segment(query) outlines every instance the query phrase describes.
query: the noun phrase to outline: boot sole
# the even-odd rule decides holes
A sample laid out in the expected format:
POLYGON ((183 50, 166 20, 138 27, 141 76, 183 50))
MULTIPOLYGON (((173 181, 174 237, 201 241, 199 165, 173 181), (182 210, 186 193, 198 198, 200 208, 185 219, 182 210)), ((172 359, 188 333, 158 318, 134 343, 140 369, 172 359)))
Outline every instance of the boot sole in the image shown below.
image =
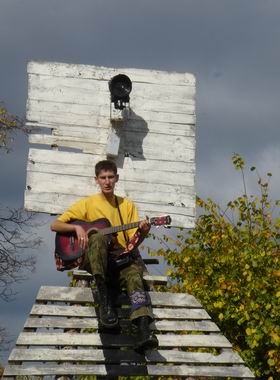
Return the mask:
POLYGON ((138 346, 136 346, 134 350, 138 353, 143 354, 147 351, 150 350, 154 350, 158 348, 158 340, 156 339, 152 339, 145 342, 144 342, 138 346))

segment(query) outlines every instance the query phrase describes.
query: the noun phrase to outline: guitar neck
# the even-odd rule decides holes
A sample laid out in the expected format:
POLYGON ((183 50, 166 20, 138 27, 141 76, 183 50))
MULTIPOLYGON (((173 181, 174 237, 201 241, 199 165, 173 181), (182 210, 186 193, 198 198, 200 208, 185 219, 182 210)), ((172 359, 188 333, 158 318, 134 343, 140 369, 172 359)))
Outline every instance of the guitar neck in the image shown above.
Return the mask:
POLYGON ((99 230, 99 234, 100 233, 103 235, 113 234, 118 232, 127 230, 132 229, 138 227, 140 222, 135 222, 131 223, 114 227, 109 227, 99 230))

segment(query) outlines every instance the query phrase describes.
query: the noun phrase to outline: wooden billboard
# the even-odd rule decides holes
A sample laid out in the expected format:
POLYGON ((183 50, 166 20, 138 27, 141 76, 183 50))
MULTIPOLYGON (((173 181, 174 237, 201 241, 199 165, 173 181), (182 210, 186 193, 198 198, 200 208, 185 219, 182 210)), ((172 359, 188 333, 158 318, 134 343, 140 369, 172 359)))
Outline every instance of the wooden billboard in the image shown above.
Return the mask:
POLYGON ((25 199, 25 208, 32 211, 59 214, 77 199, 94 193, 98 190, 94 183, 94 166, 97 161, 107 158, 107 150, 109 135, 112 128, 110 111, 111 103, 108 83, 111 78, 120 73, 129 76, 132 82, 129 112, 122 126, 118 131, 120 144, 117 157, 113 158, 117 165, 120 178, 116 188, 116 194, 132 199, 138 207, 140 216, 169 214, 173 219, 172 225, 187 228, 193 228, 195 217, 195 80, 193 74, 136 69, 116 69, 84 65, 42 62, 29 62, 28 67, 28 92, 26 124, 34 130, 29 139, 31 144, 36 144, 29 150, 25 199))

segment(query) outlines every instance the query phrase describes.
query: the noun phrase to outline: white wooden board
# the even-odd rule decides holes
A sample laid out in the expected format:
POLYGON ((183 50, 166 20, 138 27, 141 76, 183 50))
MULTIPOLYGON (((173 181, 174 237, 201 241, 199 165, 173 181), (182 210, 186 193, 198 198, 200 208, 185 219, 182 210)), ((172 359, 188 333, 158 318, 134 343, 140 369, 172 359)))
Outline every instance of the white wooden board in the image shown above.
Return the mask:
POLYGON ((39 145, 40 149, 30 149, 27 168, 27 180, 25 196, 25 206, 26 210, 60 214, 76 199, 93 194, 97 191, 93 180, 95 163, 106 158, 107 143, 110 129, 110 95, 108 81, 115 75, 120 73, 128 75, 132 82, 129 115, 119 132, 120 140, 119 153, 115 159, 121 179, 115 193, 132 199, 138 207, 140 216, 169 214, 172 218, 172 225, 191 229, 194 225, 195 213, 195 77, 191 74, 138 69, 117 69, 83 65, 42 62, 29 62, 28 69, 27 125, 35 131, 30 137, 30 143, 39 145), (37 128, 42 128, 42 135, 37 128), (49 149, 55 147, 56 151, 49 149))
POLYGON ((254 379, 254 376, 248 368, 239 366, 234 366, 230 367, 226 366, 203 366, 179 365, 181 366, 166 365, 158 366, 149 364, 140 366, 130 365, 78 365, 65 364, 63 365, 41 365, 43 366, 34 365, 27 368, 24 368, 20 366, 13 366, 9 365, 5 370, 4 376, 15 376, 19 375, 23 376, 64 375, 97 375, 104 376, 108 375, 113 376, 175 376, 182 376, 184 379, 186 376, 205 377, 214 379, 217 378, 227 378, 229 377, 247 379, 254 379))

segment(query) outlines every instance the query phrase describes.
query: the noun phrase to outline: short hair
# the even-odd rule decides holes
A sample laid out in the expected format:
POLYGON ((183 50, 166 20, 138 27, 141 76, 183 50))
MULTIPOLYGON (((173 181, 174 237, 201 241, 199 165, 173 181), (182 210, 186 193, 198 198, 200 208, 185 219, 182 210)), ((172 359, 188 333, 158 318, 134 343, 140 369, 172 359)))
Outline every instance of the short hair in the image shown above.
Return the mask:
POLYGON ((99 175, 102 170, 106 171, 110 171, 114 172, 115 176, 117 173, 117 168, 116 164, 112 161, 108 160, 101 160, 103 161, 99 161, 95 166, 95 173, 96 177, 99 175))

